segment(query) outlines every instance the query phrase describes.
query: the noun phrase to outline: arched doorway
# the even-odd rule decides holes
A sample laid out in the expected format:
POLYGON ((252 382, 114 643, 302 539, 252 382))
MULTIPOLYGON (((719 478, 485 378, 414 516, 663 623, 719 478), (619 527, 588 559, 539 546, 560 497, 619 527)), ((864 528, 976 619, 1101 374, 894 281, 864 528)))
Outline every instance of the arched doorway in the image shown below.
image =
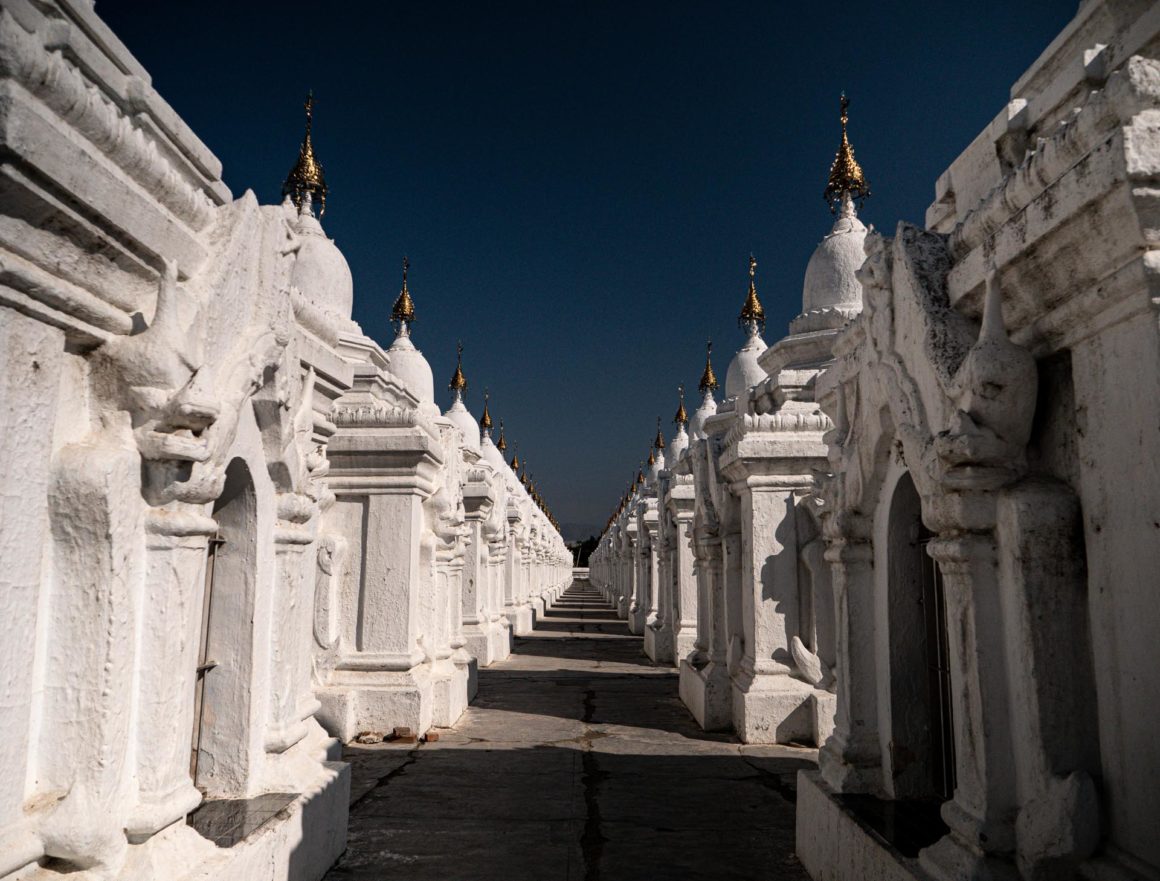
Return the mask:
POLYGON ((252 670, 253 609, 256 562, 256 497, 251 472, 240 457, 228 465, 224 490, 215 503, 212 515, 219 529, 209 543, 201 620, 195 707, 191 749, 191 775, 195 785, 208 796, 226 797, 244 794, 249 774, 250 682, 252 670))
POLYGON ((891 772, 894 798, 947 800, 953 796, 955 781, 955 759, 944 584, 940 570, 927 551, 932 535, 922 522, 920 498, 910 474, 904 472, 895 489, 889 510, 887 598, 890 648, 891 772))

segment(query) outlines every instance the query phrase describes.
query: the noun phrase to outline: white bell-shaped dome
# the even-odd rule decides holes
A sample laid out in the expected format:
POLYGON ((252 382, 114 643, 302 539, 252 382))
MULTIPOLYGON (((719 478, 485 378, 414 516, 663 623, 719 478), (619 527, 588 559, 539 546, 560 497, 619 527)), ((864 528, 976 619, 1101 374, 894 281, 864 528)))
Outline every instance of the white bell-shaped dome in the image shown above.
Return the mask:
POLYGON ((744 394, 749 388, 765 379, 767 375, 758 362, 758 356, 767 349, 767 345, 753 326, 745 344, 736 354, 730 364, 727 372, 725 390, 726 398, 736 398, 744 394))
POLYGON ((434 384, 433 373, 430 366, 422 354, 414 345, 408 335, 400 333, 397 337, 387 353, 389 370, 420 403, 420 409, 430 415, 438 415, 438 408, 434 401, 434 384))
POLYGON ((458 393, 452 405, 443 415, 463 432, 465 446, 477 452, 481 452, 480 437, 480 432, 475 419, 467 409, 464 404, 461 397, 458 393))
POLYGON ((349 265, 336 245, 326 235, 319 222, 307 208, 299 213, 294 223, 295 232, 299 235, 299 246, 291 273, 290 283, 321 311, 335 315, 345 320, 351 320, 353 304, 353 282, 349 265))
POLYGON ((717 405, 710 391, 704 393, 702 403, 690 418, 689 431, 692 439, 697 440, 705 439, 706 435, 703 428, 705 420, 717 412, 717 405))
POLYGON ((648 482, 655 487, 659 477, 659 472, 666 467, 666 457, 663 450, 655 450, 652 455, 653 461, 649 468, 648 482))
POLYGON ((489 434, 484 433, 480 440, 480 450, 483 459, 495 469, 498 474, 503 475, 510 470, 505 460, 501 451, 496 447, 489 434))
POLYGON ((853 313, 862 310, 862 287, 855 274, 865 260, 864 243, 868 230, 857 217, 852 201, 847 196, 842 205, 841 213, 830 232, 815 249, 806 269, 803 290, 803 313, 834 308, 853 313))
POLYGON ((689 442, 689 436, 685 429, 684 425, 679 425, 677 433, 670 442, 668 452, 666 459, 667 464, 670 469, 676 466, 684 452, 688 448, 689 442))

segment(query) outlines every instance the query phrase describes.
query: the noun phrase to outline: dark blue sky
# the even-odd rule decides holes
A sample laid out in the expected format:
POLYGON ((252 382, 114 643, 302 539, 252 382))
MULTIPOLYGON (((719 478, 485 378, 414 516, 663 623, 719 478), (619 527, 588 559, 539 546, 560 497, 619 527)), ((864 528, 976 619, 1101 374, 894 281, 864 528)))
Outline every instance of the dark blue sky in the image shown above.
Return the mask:
POLYGON ((838 139, 837 98, 843 88, 852 96, 850 137, 874 190, 862 219, 888 230, 900 219, 921 223, 938 175, 1003 106, 1011 84, 1071 18, 1077 0, 941 0, 863 3, 521 2, 311 2, 99 0, 97 10, 152 74, 156 87, 223 161, 225 180, 237 195, 251 187, 263 202, 276 201, 300 140, 304 92, 315 90, 315 145, 331 190, 324 225, 349 259, 355 282, 355 318, 368 334, 390 345, 388 316, 406 252, 419 319, 413 337, 434 368, 439 403, 446 408, 456 340, 463 338, 470 408, 478 415, 484 385, 559 521, 599 528, 648 450, 660 414, 669 437, 678 383, 696 387, 706 337, 713 337, 719 377, 742 340, 735 319, 746 293, 748 253, 758 257, 758 288, 768 317, 767 343, 780 337, 799 308, 804 265, 833 220, 821 195, 838 139))

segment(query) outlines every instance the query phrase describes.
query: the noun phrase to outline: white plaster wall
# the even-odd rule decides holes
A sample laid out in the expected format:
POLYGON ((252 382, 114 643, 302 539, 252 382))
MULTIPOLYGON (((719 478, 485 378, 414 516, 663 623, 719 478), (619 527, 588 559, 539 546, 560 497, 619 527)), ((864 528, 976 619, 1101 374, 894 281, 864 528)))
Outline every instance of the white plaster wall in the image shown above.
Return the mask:
POLYGON ((1079 419, 1080 486, 1088 564, 1088 600, 1098 703, 1101 761, 1109 839, 1116 845, 1160 868, 1160 837, 1156 833, 1160 815, 1160 748, 1155 707, 1160 697, 1160 664, 1158 660, 1160 625, 1160 440, 1160 342, 1155 313, 1145 313, 1085 341, 1073 350, 1073 370, 1079 419))
POLYGON ((34 719, 34 662, 40 629, 42 551, 48 540, 47 496, 52 448, 43 432, 56 421, 57 398, 65 359, 63 333, 5 308, 0 310, 0 463, 0 615, 5 631, 0 643, 0 725, 6 743, 0 754, 0 875, 39 851, 39 844, 29 830, 23 805, 29 771, 36 764, 31 750, 34 719))

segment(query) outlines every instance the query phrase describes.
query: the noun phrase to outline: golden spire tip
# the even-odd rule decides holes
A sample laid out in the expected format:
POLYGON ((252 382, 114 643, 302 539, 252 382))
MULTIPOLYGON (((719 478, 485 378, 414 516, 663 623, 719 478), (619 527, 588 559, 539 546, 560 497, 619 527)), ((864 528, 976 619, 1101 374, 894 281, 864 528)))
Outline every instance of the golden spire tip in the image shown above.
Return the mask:
POLYGON ((678 410, 674 418, 674 423, 678 425, 679 429, 687 424, 688 418, 684 403, 684 396, 685 392, 683 384, 678 386, 680 402, 678 410))
POLYGON ((758 326, 763 330, 765 323, 765 313, 756 292, 755 277, 757 262, 752 252, 749 257, 749 286, 745 302, 738 318, 740 324, 744 326, 752 324, 758 326))
POLYGON ((824 197, 830 204, 833 213, 849 199, 852 207, 854 200, 860 205, 863 200, 871 195, 869 184, 861 167, 856 160, 847 134, 849 99, 843 91, 840 101, 841 138, 839 148, 831 167, 824 197))
POLYGON ((482 415, 479 423, 482 430, 489 433, 493 426, 492 420, 489 411, 489 392, 485 387, 484 396, 484 406, 482 415))
POLYGON ((312 141, 313 94, 309 91, 304 105, 306 118, 304 136, 301 144, 298 158, 284 182, 282 190, 283 198, 289 197, 300 212, 305 204, 312 212, 312 206, 317 204, 320 217, 324 214, 328 189, 326 184, 322 165, 315 156, 312 141))
POLYGON ((408 281, 409 259, 404 255, 402 263, 402 287, 400 293, 394 303, 390 317, 393 322, 400 324, 400 333, 404 330, 406 325, 410 325, 415 321, 416 315, 414 304, 408 288, 408 281))
POLYGON ((454 391, 461 393, 465 391, 467 387, 467 382, 462 370, 462 361, 463 345, 461 341, 457 341, 457 366, 449 384, 449 388, 454 391))
POLYGON ((707 341, 706 357, 705 368, 701 377, 698 388, 702 393, 714 391, 719 386, 711 364, 711 351, 712 345, 711 341, 707 341))

